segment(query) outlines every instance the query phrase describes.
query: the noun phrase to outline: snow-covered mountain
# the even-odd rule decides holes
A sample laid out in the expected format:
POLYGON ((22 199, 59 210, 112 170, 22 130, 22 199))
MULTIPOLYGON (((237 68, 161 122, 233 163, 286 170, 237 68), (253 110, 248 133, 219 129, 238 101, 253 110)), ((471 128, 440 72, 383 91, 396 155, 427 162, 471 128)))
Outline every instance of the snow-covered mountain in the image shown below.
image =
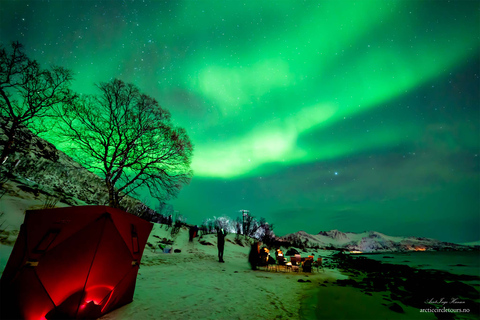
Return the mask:
POLYGON ((428 238, 414 237, 398 237, 388 236, 379 232, 371 231, 366 231, 361 233, 343 232, 335 230, 329 231, 320 231, 318 234, 314 235, 301 231, 283 236, 282 240, 294 243, 300 243, 307 247, 345 250, 353 252, 376 252, 399 251, 414 251, 437 250, 468 250, 470 247, 463 245, 446 242, 428 238))
MULTIPOLYGON (((25 210, 56 206, 103 205, 108 204, 108 191, 102 178, 87 170, 49 142, 35 135, 29 129, 24 129, 18 134, 17 151, 7 159, 6 163, 0 166, 0 224, 7 225, 13 230, 18 230, 23 219, 23 214, 25 210)), ((121 204, 130 212, 139 215, 139 210, 145 210, 146 206, 136 199, 127 196, 121 204)), ((6 137, 0 129, 0 142, 5 141, 6 137)))

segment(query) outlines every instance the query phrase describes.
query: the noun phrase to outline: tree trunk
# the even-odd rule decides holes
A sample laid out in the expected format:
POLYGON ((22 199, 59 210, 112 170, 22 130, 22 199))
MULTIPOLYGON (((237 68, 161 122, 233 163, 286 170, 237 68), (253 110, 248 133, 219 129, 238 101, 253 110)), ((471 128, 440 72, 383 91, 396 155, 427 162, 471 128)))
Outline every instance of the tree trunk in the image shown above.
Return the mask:
POLYGON ((116 202, 117 198, 115 195, 114 186, 112 184, 109 177, 108 176, 105 180, 109 195, 109 206, 115 208, 119 207, 118 206, 117 201, 116 202))

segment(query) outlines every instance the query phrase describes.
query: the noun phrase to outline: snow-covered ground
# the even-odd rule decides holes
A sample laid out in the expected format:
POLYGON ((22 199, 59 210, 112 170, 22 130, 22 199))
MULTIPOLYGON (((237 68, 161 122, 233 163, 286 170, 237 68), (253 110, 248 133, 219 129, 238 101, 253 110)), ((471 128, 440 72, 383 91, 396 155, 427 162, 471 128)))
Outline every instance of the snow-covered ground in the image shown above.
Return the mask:
MULTIPOLYGON (((213 245, 201 245, 197 237, 192 244, 188 242, 188 230, 182 229, 174 240, 173 249, 181 249, 180 253, 165 254, 147 247, 142 261, 133 302, 102 317, 101 319, 171 319, 315 319, 325 310, 325 319, 376 319, 388 315, 388 319, 435 319, 433 315, 420 314, 417 309, 403 306, 405 313, 401 314, 393 312, 383 305, 384 301, 380 295, 367 296, 358 290, 333 286, 320 287, 326 280, 329 284, 337 279, 347 279, 338 270, 332 269, 310 273, 257 270, 253 272, 248 263, 249 247, 234 244, 235 234, 228 235, 225 247, 224 263, 219 263, 217 258, 216 235, 205 235, 200 239, 213 245), (319 293, 325 296, 326 306, 316 301, 319 293), (305 303, 309 305, 307 309, 301 310, 305 303), (311 308, 315 309, 315 315, 309 312, 311 308), (312 282, 297 282, 301 279, 312 282), (356 313, 351 308, 358 308, 356 313), (335 318, 330 317, 336 313, 335 318)), ((164 226, 156 224, 149 239, 150 244, 169 235, 164 226)), ((320 256, 327 257, 333 252, 321 250, 314 253, 316 257, 320 256)), ((303 257, 313 252, 307 252, 303 257)))
MULTIPOLYGON (((252 271, 248 263, 248 255, 250 248, 246 239, 243 247, 235 242, 235 234, 229 234, 226 239, 224 259, 226 263, 218 263, 216 235, 211 234, 195 238, 193 242, 188 242, 188 230, 184 227, 174 237, 164 225, 155 224, 145 249, 137 280, 135 293, 133 302, 105 315, 101 319, 117 320, 138 319, 142 320, 155 319, 314 319, 320 317, 324 319, 376 319, 380 318, 399 319, 434 319, 433 314, 421 314, 415 309, 403 306, 405 313, 395 313, 387 308, 381 295, 368 296, 356 289, 340 287, 332 285, 335 280, 348 278, 335 269, 326 269, 317 273, 258 271, 252 271), (182 252, 165 254, 158 248, 158 243, 164 238, 173 241, 172 248, 182 252), (312 282, 299 282, 298 280, 309 280, 312 282)), ((8 191, 0 200, 0 212, 5 212, 0 218, 3 231, 0 235, 0 273, 4 269, 20 227, 23 222, 25 210, 38 209, 44 206, 47 195, 41 193, 33 194, 22 189, 19 184, 7 182, 8 191)), ((302 256, 310 254, 327 259, 333 252, 325 250, 304 252, 302 256)), ((60 201, 56 206, 69 206, 60 201)), ((76 199, 79 205, 86 204, 76 199)))
MULTIPOLYGON (((224 263, 218 263, 216 240, 216 235, 204 235, 201 240, 214 245, 201 245, 198 236, 192 243, 188 243, 188 230, 182 228, 174 239, 173 249, 181 249, 180 253, 166 254, 146 246, 139 274, 133 303, 105 315, 102 319, 157 319, 161 318, 176 319, 256 319, 260 318, 273 319, 278 317, 289 318, 297 318, 302 298, 313 283, 298 283, 299 279, 318 281, 345 277, 333 270, 311 274, 291 272, 287 273, 283 272, 252 271, 248 263, 249 247, 234 244, 235 235, 231 234, 226 237, 224 263)), ((155 243, 159 238, 170 237, 169 231, 160 225, 156 224, 149 239, 149 243, 155 243)))
MULTIPOLYGON (((348 278, 337 270, 333 269, 312 273, 252 270, 248 263, 249 246, 236 244, 234 234, 230 234, 226 237, 224 263, 219 263, 217 256, 216 235, 211 234, 195 238, 193 242, 188 242, 188 230, 183 227, 175 237, 164 225, 155 224, 145 249, 137 280, 135 293, 133 302, 109 313, 100 318, 106 320, 139 319, 143 320, 154 319, 281 319, 316 319, 324 313, 324 319, 377 319, 377 315, 394 319, 434 319, 431 314, 421 314, 415 309, 403 306, 405 313, 396 313, 388 309, 379 295, 367 296, 358 290, 330 285, 334 280, 348 278), (163 238, 173 240, 172 249, 180 249, 180 253, 164 253, 156 247, 163 238), (298 282, 301 278, 312 282, 298 282), (358 308, 358 312, 353 312, 351 308, 358 308), (327 287, 319 286, 326 281, 327 287), (319 293, 322 298, 318 301, 319 293)), ((0 244, 0 269, 2 273, 12 248, 11 245, 0 244)), ((301 254, 305 256, 312 253, 316 256, 328 257, 332 252, 321 250, 301 254)))

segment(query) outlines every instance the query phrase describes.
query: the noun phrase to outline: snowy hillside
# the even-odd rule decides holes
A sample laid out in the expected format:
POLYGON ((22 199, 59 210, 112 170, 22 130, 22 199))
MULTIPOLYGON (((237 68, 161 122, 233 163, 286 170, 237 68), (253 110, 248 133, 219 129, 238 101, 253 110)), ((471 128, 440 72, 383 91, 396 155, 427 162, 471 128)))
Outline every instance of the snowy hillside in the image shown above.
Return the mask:
POLYGON ((343 249, 349 251, 373 252, 380 251, 414 251, 437 250, 467 250, 470 248, 463 245, 439 241, 434 239, 414 237, 394 237, 373 231, 368 231, 361 233, 353 233, 349 232, 345 233, 337 230, 322 231, 315 235, 309 234, 303 231, 301 231, 281 237, 280 239, 294 242, 301 243, 307 247, 311 247, 329 249, 343 249))
MULTIPOLYGON (((22 141, 17 143, 18 149, 16 153, 8 158, 5 164, 1 166, 3 179, 0 183, 5 183, 1 190, 7 196, 23 198, 25 193, 33 194, 38 202, 62 203, 66 205, 75 206, 88 204, 97 205, 104 205, 108 203, 108 192, 102 179, 98 176, 84 168, 70 157, 45 140, 35 135, 25 128, 21 133, 22 141)), ((124 208, 133 208, 141 205, 141 202, 131 197, 127 197, 122 204, 124 208)), ((0 139, 6 140, 5 136, 0 131, 0 139)))

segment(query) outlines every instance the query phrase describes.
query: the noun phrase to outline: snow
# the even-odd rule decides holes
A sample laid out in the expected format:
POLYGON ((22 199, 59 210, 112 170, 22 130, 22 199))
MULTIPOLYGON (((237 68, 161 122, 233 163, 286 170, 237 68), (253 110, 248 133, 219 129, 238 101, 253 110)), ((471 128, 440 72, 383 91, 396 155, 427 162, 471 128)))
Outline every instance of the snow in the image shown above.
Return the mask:
POLYGON ((462 245, 469 246, 480 246, 480 239, 479 241, 464 243, 462 243, 462 245))
MULTIPOLYGON (((415 250, 441 250, 446 249, 469 250, 465 245, 438 241, 434 239, 411 237, 388 236, 382 233, 374 231, 367 231, 360 233, 354 233, 350 232, 344 233, 337 230, 322 231, 315 235, 309 234, 303 231, 301 231, 281 237, 282 239, 297 238, 303 243, 307 239, 310 246, 319 246, 320 248, 331 247, 339 249, 345 249, 349 251, 374 252, 402 251, 415 250)), ((470 244, 475 246, 475 243, 470 244)))
MULTIPOLYGON (((105 316, 101 319, 156 319, 160 318, 180 319, 254 319, 261 315, 271 319, 281 315, 289 318, 297 316, 303 292, 309 284, 296 282, 300 279, 318 279, 336 278, 340 276, 336 271, 330 271, 310 275, 295 273, 252 271, 248 263, 249 247, 242 247, 232 243, 236 235, 228 234, 225 246, 224 264, 217 261, 216 235, 207 235, 201 238, 215 246, 200 245, 197 237, 192 244, 188 242, 188 230, 182 229, 176 238, 173 249, 182 249, 181 253, 165 254, 146 249, 138 278, 134 302, 105 316)), ((153 234, 162 236, 162 230, 156 225, 153 234)), ((152 242, 156 239, 151 237, 152 242)))
MULTIPOLYGON (((235 243, 235 234, 227 235, 225 246, 225 263, 219 263, 217 258, 216 235, 210 234, 195 238, 193 242, 188 242, 188 229, 184 227, 173 237, 164 225, 155 224, 148 241, 152 245, 145 248, 137 280, 134 301, 99 318, 104 320, 151 319, 260 319, 305 319, 305 313, 314 308, 316 315, 332 316, 332 306, 338 307, 337 313, 341 315, 350 309, 341 307, 346 301, 361 301, 357 306, 363 308, 363 315, 387 314, 396 319, 411 319, 413 312, 402 314, 395 314, 384 306, 381 296, 366 296, 357 290, 332 286, 326 287, 318 286, 325 281, 332 282, 338 279, 347 279, 338 270, 332 269, 308 274, 300 272, 277 272, 261 270, 252 271, 248 263, 249 246, 241 246, 235 243), (153 248, 163 237, 174 240, 172 249, 181 249, 180 253, 165 253, 153 248), (318 295, 329 304, 325 305, 317 303, 318 295), (368 301, 368 311, 361 306, 368 301), (200 241, 213 244, 203 246, 200 241), (300 278, 311 282, 297 282, 300 278), (337 300, 338 295, 342 297, 342 301, 337 300)), ((12 246, 0 245, 0 267, 2 271, 12 246)), ((320 255, 325 257, 334 252, 321 250, 314 253, 316 257, 320 255)), ((355 316, 355 312, 349 311, 346 316, 355 316)), ((307 256, 310 252, 301 254, 307 256)))
MULTIPOLYGON (((375 314, 388 315, 393 319, 408 319, 431 316, 427 314, 421 314, 404 306, 405 314, 395 314, 383 305, 384 301, 380 295, 367 296, 358 290, 351 288, 342 288, 331 285, 325 287, 319 286, 326 281, 331 283, 338 279, 348 278, 336 269, 329 269, 308 274, 300 272, 277 272, 261 270, 253 271, 248 264, 249 242, 241 237, 244 247, 236 243, 236 234, 229 234, 226 238, 224 259, 226 263, 218 263, 216 234, 210 234, 195 238, 193 242, 188 241, 189 235, 187 227, 181 228, 178 234, 172 236, 171 229, 167 230, 165 225, 155 224, 144 252, 137 280, 133 302, 109 313, 100 318, 104 320, 140 319, 144 320, 155 319, 183 320, 188 319, 312 319, 320 318, 329 319, 335 314, 335 318, 356 319, 358 315, 354 310, 360 307, 365 318, 375 318, 375 314), (162 238, 173 240, 172 251, 178 248, 182 252, 165 254, 157 247, 162 238), (301 279, 312 282, 297 282, 301 279), (201 241, 212 245, 203 245, 201 241)), ((42 194, 35 195, 24 191, 15 183, 9 181, 6 185, 8 192, 0 200, 0 212, 6 213, 0 218, 5 222, 6 230, 0 236, 0 273, 4 269, 26 210, 41 208, 45 204, 46 195, 42 194)), ((315 259, 321 255, 326 261, 333 251, 321 250, 302 252, 302 257, 314 253, 315 259)), ((59 202, 56 206, 69 206, 59 202)))
MULTIPOLYGON (((188 230, 182 228, 174 240, 173 249, 180 249, 181 253, 165 254, 147 247, 144 253, 133 302, 102 317, 103 320, 152 319, 167 318, 172 320, 179 319, 301 319, 305 318, 302 304, 310 300, 313 294, 319 294, 316 290, 322 282, 348 278, 335 269, 328 269, 310 274, 291 272, 252 271, 248 263, 249 247, 234 244, 235 234, 228 234, 225 246, 225 263, 219 263, 217 258, 216 235, 211 234, 200 237, 214 246, 201 245, 196 237, 193 243, 188 243, 188 230), (313 281, 310 283, 300 283, 299 279, 313 281)), ((384 314, 391 315, 393 319, 411 319, 412 315, 419 315, 415 308, 406 308, 406 314, 394 314, 385 307, 381 296, 370 297, 353 288, 322 287, 321 295, 325 294, 325 300, 338 307, 350 300, 363 302, 368 301, 369 311, 362 307, 364 315, 384 314), (337 299, 339 295, 346 299, 341 301, 337 299)), ((163 226, 156 224, 149 239, 151 244, 159 240, 156 236, 161 238, 168 237, 169 233, 163 226)), ((324 308, 326 316, 332 316, 332 307, 318 305, 314 302, 317 316, 324 308)), ((314 256, 327 256, 334 252, 326 251, 317 251, 314 256)), ((349 311, 345 314, 355 320, 355 312, 349 311)), ((342 314, 347 308, 341 308, 335 312, 342 314)), ((303 252, 302 256, 309 255, 303 252)))
MULTIPOLYGON (((47 198, 46 194, 40 193, 37 195, 24 191, 18 186, 21 184, 11 181, 6 181, 3 186, 8 192, 0 198, 0 213, 4 213, 0 218, 0 224, 4 223, 1 228, 11 232, 18 231, 24 219, 26 210, 42 209, 47 198)), ((61 202, 57 202, 56 207, 66 207, 70 205, 61 202)), ((77 202, 82 204, 82 202, 78 201, 77 202)))

